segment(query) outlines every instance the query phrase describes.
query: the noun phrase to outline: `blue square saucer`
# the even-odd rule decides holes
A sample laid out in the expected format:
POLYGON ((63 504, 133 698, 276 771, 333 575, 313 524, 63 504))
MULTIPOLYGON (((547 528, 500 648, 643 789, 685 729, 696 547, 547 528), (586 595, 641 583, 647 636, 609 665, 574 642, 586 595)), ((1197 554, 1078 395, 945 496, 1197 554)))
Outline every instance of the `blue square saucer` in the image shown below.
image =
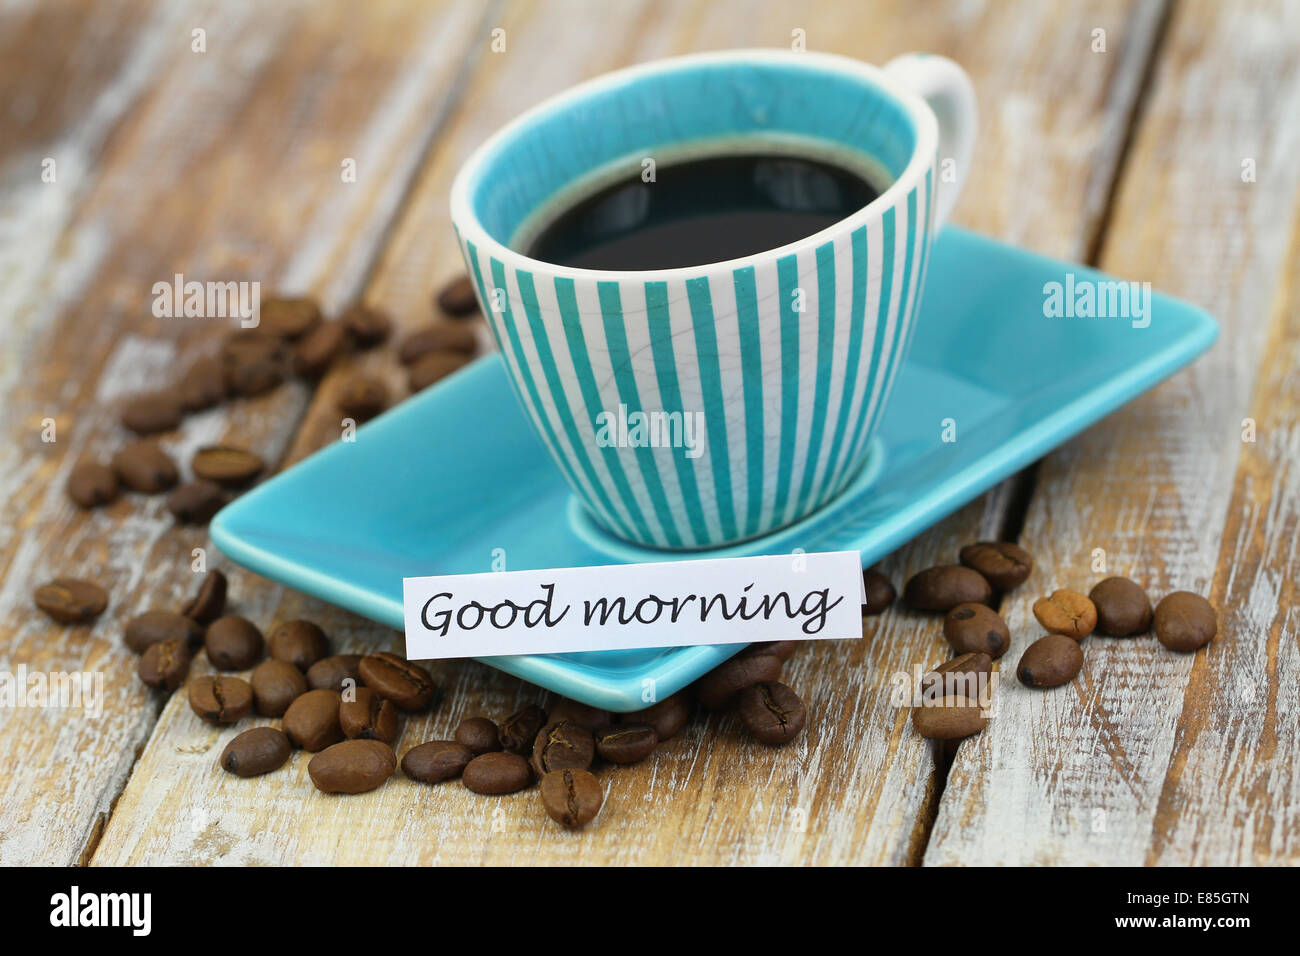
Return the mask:
MULTIPOLYGON (((210 525, 213 541, 231 559, 270 578, 402 630, 402 577, 489 571, 498 548, 510 570, 782 552, 860 550, 864 568, 1208 350, 1219 329, 1203 311, 1158 293, 1150 296, 1147 325, 1124 318, 1051 317, 1045 303, 1055 282, 1068 292, 1109 278, 1087 267, 1055 262, 950 226, 937 240, 914 339, 864 470, 839 499, 795 525, 731 548, 672 554, 627 544, 606 534, 585 516, 516 403, 498 356, 488 356, 390 410, 358 431, 355 443, 335 443, 257 487, 222 510, 210 525), (955 421, 957 441, 943 442, 944 419, 955 421)), ((564 695, 614 712, 640 709, 644 682, 652 679, 659 699, 676 691, 739 650, 740 644, 485 658, 484 662, 564 695)))

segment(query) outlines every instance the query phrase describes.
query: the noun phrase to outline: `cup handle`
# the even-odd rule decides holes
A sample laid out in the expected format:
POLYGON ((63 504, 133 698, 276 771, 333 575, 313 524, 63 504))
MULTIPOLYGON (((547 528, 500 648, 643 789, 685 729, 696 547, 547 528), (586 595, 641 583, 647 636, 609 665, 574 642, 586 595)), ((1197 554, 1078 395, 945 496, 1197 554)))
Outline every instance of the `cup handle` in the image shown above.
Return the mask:
POLYGON ((955 61, 939 55, 910 53, 895 58, 885 65, 884 71, 889 77, 923 98, 932 109, 938 121, 939 130, 936 213, 934 228, 936 233, 946 221, 966 179, 976 137, 978 111, 974 90, 968 75, 955 61), (945 182, 944 176, 950 169, 954 179, 945 182))

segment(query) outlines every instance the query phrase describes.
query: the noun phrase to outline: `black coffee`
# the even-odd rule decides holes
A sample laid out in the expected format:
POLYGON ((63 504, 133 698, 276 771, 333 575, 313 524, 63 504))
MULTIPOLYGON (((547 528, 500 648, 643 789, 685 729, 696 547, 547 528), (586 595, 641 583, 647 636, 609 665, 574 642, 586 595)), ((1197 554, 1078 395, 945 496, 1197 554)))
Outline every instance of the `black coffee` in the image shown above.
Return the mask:
POLYGON ((579 268, 607 270, 654 270, 700 265, 747 256, 803 239, 846 218, 876 198, 879 192, 858 173, 816 158, 780 154, 756 153, 701 158, 658 167, 654 182, 643 182, 640 170, 586 198, 554 218, 527 247, 526 254, 541 261, 579 268))

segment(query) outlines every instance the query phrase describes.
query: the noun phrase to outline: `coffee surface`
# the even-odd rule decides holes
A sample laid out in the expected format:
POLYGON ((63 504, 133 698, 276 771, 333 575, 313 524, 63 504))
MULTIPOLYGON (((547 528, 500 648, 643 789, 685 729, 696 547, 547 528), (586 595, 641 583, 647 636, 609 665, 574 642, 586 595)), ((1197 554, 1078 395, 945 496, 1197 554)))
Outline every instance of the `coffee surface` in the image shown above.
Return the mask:
POLYGON ((801 240, 846 218, 876 198, 879 192, 858 173, 817 158, 759 153, 698 158, 657 167, 654 182, 644 182, 640 171, 608 186, 556 215, 523 251, 533 259, 576 268, 623 271, 669 269, 713 263, 755 254, 801 240))

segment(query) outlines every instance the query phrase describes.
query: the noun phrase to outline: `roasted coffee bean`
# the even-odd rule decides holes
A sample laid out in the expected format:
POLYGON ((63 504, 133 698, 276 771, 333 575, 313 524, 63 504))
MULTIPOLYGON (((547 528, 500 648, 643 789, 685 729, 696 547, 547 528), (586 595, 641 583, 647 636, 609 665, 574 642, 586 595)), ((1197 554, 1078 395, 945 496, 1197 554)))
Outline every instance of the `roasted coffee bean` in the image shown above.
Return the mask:
POLYGON ((150 610, 132 619, 126 626, 124 637, 127 647, 138 654, 143 654, 151 645, 173 639, 180 639, 193 651, 203 640, 203 629, 196 621, 184 615, 169 611, 150 610))
POLYGON ((408 374, 408 386, 412 392, 418 392, 448 376, 467 364, 467 359, 458 353, 444 352, 435 352, 423 356, 411 365, 408 374))
POLYGON ((947 612, 959 604, 968 603, 988 603, 992 596, 992 589, 988 581, 976 571, 960 565, 927 568, 911 577, 905 586, 904 599, 909 606, 918 610, 947 612))
POLYGON ((342 698, 338 691, 317 689, 307 691, 292 702, 282 718, 282 727, 294 745, 310 752, 319 751, 343 739, 339 715, 342 698))
POLYGON ((800 641, 777 641, 775 642, 757 642, 749 645, 737 656, 773 656, 784 662, 788 660, 799 647, 800 641))
POLYGON ((227 487, 241 487, 248 484, 264 470, 264 461, 257 455, 244 449, 228 446, 208 446, 199 449, 192 458, 191 468, 196 476, 227 487))
POLYGON ((436 294, 435 303, 440 310, 450 316, 463 317, 472 315, 479 310, 473 283, 468 275, 463 275, 446 283, 436 294))
POLYGON ((216 724, 228 724, 235 723, 249 712, 253 704, 253 690, 245 680, 229 676, 202 676, 189 683, 189 702, 194 712, 205 721, 216 724))
POLYGON ((454 739, 467 747, 477 755, 503 749, 500 742, 497 725, 486 717, 470 717, 462 720, 454 732, 454 739))
POLYGON ((542 777, 540 783, 540 793, 544 809, 554 821, 568 828, 582 827, 596 817, 603 803, 603 791, 596 777, 588 771, 567 769, 549 772, 542 777))
POLYGON ((736 704, 739 715, 749 733, 759 742, 769 745, 782 745, 791 741, 803 728, 806 718, 806 708, 802 701, 792 689, 780 682, 763 682, 745 688, 737 697, 736 704))
POLYGON ((340 387, 336 400, 337 408, 346 416, 360 423, 376 416, 386 408, 389 400, 388 387, 381 381, 368 375, 354 375, 345 381, 340 387))
POLYGON ((98 617, 108 606, 108 594, 104 589, 92 581, 67 577, 61 577, 35 588, 33 596, 35 605, 56 621, 68 624, 79 624, 88 622, 98 617))
POLYGON ((938 665, 921 678, 922 695, 927 701, 953 695, 964 696, 976 701, 982 698, 981 688, 988 685, 992 671, 992 659, 986 652, 966 653, 938 665))
POLYGON ((345 736, 350 739, 370 739, 379 740, 391 745, 397 738, 399 727, 398 712, 391 702, 382 698, 368 687, 358 687, 353 694, 345 696, 340 705, 340 726, 345 736))
POLYGON ((457 352, 466 355, 473 353, 477 346, 477 338, 472 326, 459 323, 441 322, 421 329, 406 336, 399 349, 399 360, 405 365, 412 365, 421 358, 431 353, 448 352, 457 352))
POLYGON ((721 710, 731 706, 736 696, 741 690, 758 683, 776 681, 781 675, 782 661, 776 657, 763 655, 751 657, 736 656, 726 661, 699 679, 694 686, 695 696, 700 705, 709 710, 721 710))
POLYGON ((498 751, 475 756, 464 768, 461 777, 464 784, 468 789, 476 793, 489 795, 508 794, 524 789, 532 783, 532 772, 526 759, 518 754, 498 751))
POLYGON ((383 342, 391 332, 392 322, 388 314, 381 310, 370 307, 362 303, 355 303, 344 312, 339 321, 360 348, 368 348, 383 342))
POLYGON ((225 605, 228 588, 228 582, 224 572, 214 569, 207 572, 197 593, 184 607, 181 613, 201 625, 206 625, 222 615, 225 605))
POLYGON ((282 340, 273 335, 247 330, 231 333, 223 343, 220 358, 225 386, 228 393, 239 396, 250 397, 262 394, 280 385, 284 380, 288 363, 288 354, 282 340))
MULTIPOLYGON (((292 620, 278 624, 269 636, 269 654, 274 659, 287 662, 307 673, 316 663, 329 656, 329 642, 323 630, 314 623, 304 620, 292 620)), ((359 679, 359 673, 353 673, 353 677, 359 679)), ((343 689, 338 686, 331 686, 331 689, 343 689)))
POLYGON ((290 757, 291 747, 289 739, 281 730, 270 727, 257 727, 237 735, 223 750, 219 765, 228 772, 244 778, 264 774, 278 769, 290 757))
POLYGON ((381 652, 361 658, 359 666, 360 675, 364 683, 375 690, 379 695, 393 702, 399 709, 410 712, 425 710, 434 699, 436 689, 432 677, 427 670, 394 654, 381 652))
POLYGON ((1093 632, 1097 622, 1097 611, 1092 601, 1078 592, 1062 589, 1036 601, 1033 606, 1033 615, 1048 632, 1062 634, 1080 640, 1093 632))
POLYGON ((264 650, 264 640, 260 630, 248 620, 238 615, 227 615, 216 620, 207 626, 204 638, 204 646, 210 662, 219 670, 245 670, 262 658, 264 650))
POLYGON ((567 698, 560 698, 550 712, 549 723, 568 721, 593 731, 609 725, 614 721, 609 711, 598 708, 567 698))
POLYGON ((227 387, 221 360, 217 355, 202 356, 194 362, 174 386, 182 407, 189 412, 197 412, 216 406, 227 397, 227 387))
POLYGON ((412 748, 406 753, 401 762, 403 773, 411 779, 427 783, 437 783, 460 776, 463 771, 475 755, 466 747, 453 741, 431 741, 412 748))
POLYGON ((687 723, 691 711, 689 697, 685 692, 678 692, 642 711, 620 715, 620 722, 645 724, 653 728, 659 741, 664 742, 676 736, 687 723))
POLYGON ((128 444, 118 451, 111 460, 111 465, 120 482, 128 488, 141 493, 153 494, 168 490, 176 485, 179 480, 179 472, 173 459, 153 441, 141 439, 128 444))
POLYGON ((620 723, 600 730, 596 735, 596 753, 603 759, 609 762, 619 764, 629 764, 639 762, 652 754, 658 743, 658 738, 654 728, 644 724, 624 724, 620 723))
POLYGON ((183 410, 178 393, 168 390, 138 395, 128 400, 123 407, 121 418, 123 425, 137 434, 145 435, 169 431, 178 428, 183 418, 183 410))
POLYGON ((926 739, 945 740, 954 740, 966 738, 983 730, 988 722, 978 702, 959 695, 952 695, 930 704, 913 708, 913 725, 918 734, 926 739))
POLYGON ((546 712, 536 704, 530 704, 503 720, 498 729, 498 737, 503 750, 527 756, 531 754, 532 746, 537 734, 547 722, 546 712))
POLYGON ((539 775, 558 769, 588 769, 593 761, 595 752, 595 741, 592 731, 568 720, 550 723, 541 730, 535 740, 532 753, 532 765, 539 775))
POLYGON ((173 690, 183 682, 188 674, 192 658, 190 647, 184 640, 174 638, 149 645, 141 658, 138 667, 138 674, 143 683, 152 688, 157 689, 173 690))
POLYGON ((307 692, 308 686, 304 674, 291 664, 283 661, 269 659, 261 662, 252 672, 250 679, 257 711, 261 716, 278 717, 284 714, 295 699, 307 692))
POLYGON ((311 299, 299 297, 276 297, 268 298, 260 307, 260 321, 256 331, 261 333, 286 339, 296 340, 309 332, 322 322, 321 311, 317 303, 311 299))
POLYGON ((1100 582, 1092 588, 1089 597, 1096 610, 1096 627, 1100 634, 1116 637, 1126 637, 1147 633, 1151 628, 1153 615, 1151 603, 1145 591, 1133 581, 1120 577, 1110 577, 1100 582))
POLYGON ((1009 629, 1001 617, 985 604, 963 603, 949 611, 945 618, 943 631, 945 638, 953 649, 960 654, 977 651, 984 652, 995 658, 1000 657, 1008 649, 1010 642, 1009 629))
POLYGON ((1157 637, 1164 646, 1177 652, 1193 652, 1209 643, 1217 634, 1217 619, 1214 609, 1206 599, 1192 592, 1178 591, 1164 596, 1154 610, 1154 629, 1157 637))
POLYGON ((181 485, 168 494, 165 503, 167 509, 180 524, 206 525, 216 513, 228 503, 229 495, 223 488, 213 482, 201 478, 181 485))
POLYGON ((84 462, 76 466, 70 474, 67 486, 69 497, 81 508, 94 508, 110 503, 118 497, 120 488, 117 477, 112 469, 102 464, 94 462, 84 462))
POLYGON ((1010 591, 1024 582, 1032 571, 1033 557, 1024 549, 1010 542, 994 541, 984 541, 962 547, 958 557, 962 564, 978 572, 987 579, 994 589, 1001 592, 1010 591))
POLYGON ((314 785, 322 792, 353 794, 371 791, 391 777, 396 767, 396 758, 391 747, 383 741, 372 739, 354 739, 337 743, 319 752, 309 761, 308 772, 314 785))
POLYGON ((297 375, 307 378, 318 378, 330 368, 339 356, 345 353, 350 347, 350 335, 345 325, 341 321, 324 322, 308 333, 295 345, 292 356, 292 366, 297 375))
POLYGON ((341 691, 348 686, 354 687, 362 683, 359 667, 361 656, 354 654, 342 654, 323 658, 310 666, 306 673, 309 688, 341 691))
POLYGON ((887 577, 874 569, 868 569, 863 571, 863 577, 866 594, 866 600, 862 607, 862 614, 872 616, 882 613, 894 600, 896 596, 895 588, 887 577))
POLYGON ((1083 665, 1083 655, 1078 641, 1066 635, 1053 633, 1039 639, 1027 648, 1020 659, 1017 670, 1017 676, 1024 685, 1031 687, 1054 687, 1067 683, 1077 675, 1083 665))

